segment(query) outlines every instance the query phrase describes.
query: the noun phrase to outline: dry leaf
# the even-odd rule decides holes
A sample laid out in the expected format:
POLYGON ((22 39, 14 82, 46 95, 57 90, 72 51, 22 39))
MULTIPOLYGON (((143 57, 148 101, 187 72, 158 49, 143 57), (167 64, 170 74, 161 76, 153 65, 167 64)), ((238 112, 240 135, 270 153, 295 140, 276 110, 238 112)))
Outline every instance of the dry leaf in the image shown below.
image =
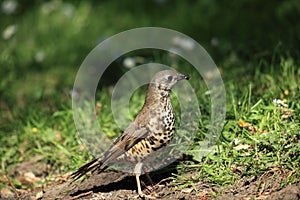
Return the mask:
POLYGON ((25 172, 23 176, 19 176, 17 179, 20 183, 25 185, 32 184, 36 182, 41 180, 41 179, 37 177, 32 173, 34 172, 25 172))
POLYGON ((247 144, 241 144, 232 148, 236 149, 235 150, 239 151, 240 150, 247 149, 251 148, 251 145, 247 144))
POLYGON ((245 156, 250 156, 252 154, 249 152, 244 152, 240 155, 245 156))
POLYGON ((7 188, 2 188, 0 191, 0 197, 13 198, 14 197, 14 193, 10 190, 7 188))
POLYGON ((41 191, 37 193, 35 197, 36 199, 37 200, 44 198, 43 197, 44 192, 42 191, 41 191))
POLYGON ((198 198, 202 200, 209 200, 209 197, 207 196, 207 192, 203 191, 201 192, 200 192, 196 195, 197 197, 198 198))
POLYGON ((62 141, 62 137, 60 132, 59 131, 55 131, 54 133, 56 141, 58 141, 58 142, 62 141))
POLYGON ((185 188, 181 190, 183 191, 181 192, 186 193, 191 193, 193 190, 193 188, 185 188))
POLYGON ((261 194, 255 199, 259 200, 262 200, 267 198, 271 195, 269 194, 261 194))
POLYGON ((242 166, 232 165, 231 168, 232 171, 235 172, 242 173, 243 169, 243 167, 242 166))
POLYGON ((286 109, 282 110, 284 111, 284 113, 281 117, 284 119, 286 119, 291 116, 292 116, 293 113, 292 110, 286 109))

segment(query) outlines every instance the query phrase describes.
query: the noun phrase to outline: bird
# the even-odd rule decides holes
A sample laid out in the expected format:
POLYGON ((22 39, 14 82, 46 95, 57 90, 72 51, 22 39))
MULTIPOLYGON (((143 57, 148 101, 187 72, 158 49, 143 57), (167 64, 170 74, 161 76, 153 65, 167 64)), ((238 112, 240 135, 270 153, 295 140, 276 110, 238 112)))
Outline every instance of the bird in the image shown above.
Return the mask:
MULTIPOLYGON (((76 171, 71 174, 72 182, 75 181, 88 173, 100 173, 115 163, 126 161, 133 163, 134 169, 133 169, 136 179, 138 196, 143 197, 147 196, 142 191, 140 181, 140 176, 142 172, 143 162, 148 157, 154 152, 167 145, 173 137, 175 130, 175 115, 173 110, 170 96, 172 87, 178 82, 182 80, 189 80, 191 76, 182 74, 172 69, 158 71, 150 81, 144 103, 142 108, 133 121, 113 143, 103 155, 93 160, 82 166, 76 171)), ((149 179, 150 177, 146 174, 149 179)))

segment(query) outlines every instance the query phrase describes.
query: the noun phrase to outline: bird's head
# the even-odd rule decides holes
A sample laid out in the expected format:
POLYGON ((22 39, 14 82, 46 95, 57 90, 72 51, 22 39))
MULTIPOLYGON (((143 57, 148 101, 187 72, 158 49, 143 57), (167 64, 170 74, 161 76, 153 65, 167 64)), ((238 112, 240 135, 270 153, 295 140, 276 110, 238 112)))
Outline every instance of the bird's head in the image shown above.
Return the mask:
POLYGON ((164 70, 154 74, 156 75, 152 78, 151 83, 155 85, 155 87, 161 90, 165 90, 169 91, 175 84, 181 80, 189 80, 190 78, 190 76, 181 74, 173 70, 164 70))

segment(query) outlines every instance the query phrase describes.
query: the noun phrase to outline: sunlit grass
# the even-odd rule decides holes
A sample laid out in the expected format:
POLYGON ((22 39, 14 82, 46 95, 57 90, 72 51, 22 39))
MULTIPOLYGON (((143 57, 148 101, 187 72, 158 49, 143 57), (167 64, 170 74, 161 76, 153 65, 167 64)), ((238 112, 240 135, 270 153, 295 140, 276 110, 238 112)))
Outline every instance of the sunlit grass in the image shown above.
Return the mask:
MULTIPOLYGON (((299 68, 294 64, 286 65, 292 61, 283 59, 280 66, 276 66, 277 72, 269 73, 258 73, 249 81, 240 81, 236 84, 238 78, 225 81, 227 89, 228 100, 227 118, 218 147, 210 154, 198 162, 196 168, 194 163, 189 164, 184 163, 178 167, 184 173, 195 169, 197 173, 193 172, 198 177, 194 182, 202 180, 208 181, 213 185, 228 187, 243 177, 250 177, 254 176, 260 179, 267 173, 273 173, 279 175, 287 171, 291 174, 281 181, 280 189, 285 185, 299 181, 300 176, 298 164, 300 160, 299 147, 300 130, 299 109, 299 86, 294 86, 300 80, 294 75, 299 74, 299 68), (276 101, 273 99, 283 99, 276 101)), ((199 148, 197 146, 193 146, 194 150, 199 148)))

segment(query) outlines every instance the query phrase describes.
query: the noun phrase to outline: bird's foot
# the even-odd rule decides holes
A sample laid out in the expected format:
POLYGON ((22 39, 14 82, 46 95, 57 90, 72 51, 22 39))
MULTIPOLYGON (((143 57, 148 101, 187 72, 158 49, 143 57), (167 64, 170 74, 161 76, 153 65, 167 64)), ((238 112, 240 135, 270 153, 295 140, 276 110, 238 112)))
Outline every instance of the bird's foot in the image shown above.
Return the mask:
POLYGON ((148 194, 148 195, 143 193, 139 193, 139 197, 143 199, 148 199, 152 200, 153 199, 157 199, 158 195, 156 193, 152 194, 154 193, 150 194, 148 194))
POLYGON ((142 180, 141 183, 148 192, 148 193, 152 193, 154 191, 158 188, 164 185, 155 184, 153 181, 150 185, 146 185, 142 180))
POLYGON ((155 185, 146 185, 142 182, 143 185, 150 194, 152 191, 154 191, 155 187, 155 185))

